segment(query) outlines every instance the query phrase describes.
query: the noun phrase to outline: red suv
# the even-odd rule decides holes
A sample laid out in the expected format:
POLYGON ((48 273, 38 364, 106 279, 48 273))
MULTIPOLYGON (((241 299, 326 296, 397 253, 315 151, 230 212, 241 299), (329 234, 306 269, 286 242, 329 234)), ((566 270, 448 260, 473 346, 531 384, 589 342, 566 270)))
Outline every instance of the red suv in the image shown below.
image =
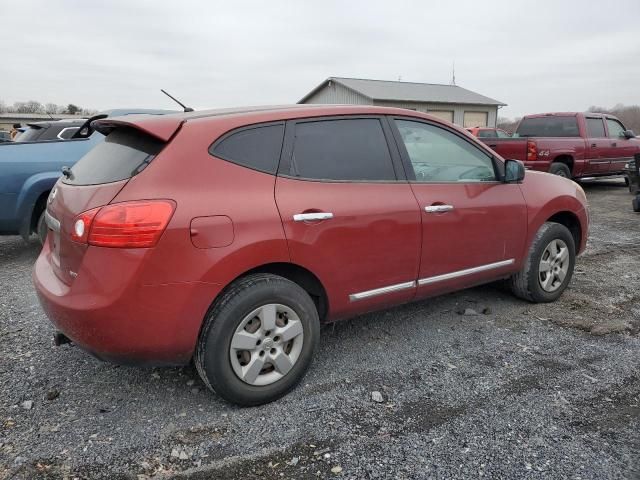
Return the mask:
POLYGON ((557 300, 571 279, 576 255, 585 248, 588 230, 587 204, 583 190, 571 180, 536 172, 525 173, 522 163, 503 159, 462 129, 425 114, 401 109, 355 106, 293 106, 104 119, 95 126, 108 137, 61 177, 49 198, 46 213, 49 235, 32 274, 40 300, 53 325, 76 344, 102 359, 124 363, 177 365, 194 361, 204 382, 225 399, 245 406, 265 403, 284 395, 303 378, 318 344, 321 323, 506 278, 517 296, 536 303, 557 300))

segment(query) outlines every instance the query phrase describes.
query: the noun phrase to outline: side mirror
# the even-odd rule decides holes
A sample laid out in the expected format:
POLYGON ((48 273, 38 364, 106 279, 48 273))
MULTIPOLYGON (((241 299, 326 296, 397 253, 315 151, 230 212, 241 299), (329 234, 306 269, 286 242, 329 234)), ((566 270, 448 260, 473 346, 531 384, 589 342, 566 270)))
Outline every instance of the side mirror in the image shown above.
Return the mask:
POLYGON ((635 133, 631 130, 626 130, 624 131, 623 131, 622 135, 627 139, 635 138, 635 133))
POLYGON ((523 163, 517 160, 507 159, 505 162, 505 177, 504 179, 505 183, 521 183, 525 176, 525 168, 523 163))

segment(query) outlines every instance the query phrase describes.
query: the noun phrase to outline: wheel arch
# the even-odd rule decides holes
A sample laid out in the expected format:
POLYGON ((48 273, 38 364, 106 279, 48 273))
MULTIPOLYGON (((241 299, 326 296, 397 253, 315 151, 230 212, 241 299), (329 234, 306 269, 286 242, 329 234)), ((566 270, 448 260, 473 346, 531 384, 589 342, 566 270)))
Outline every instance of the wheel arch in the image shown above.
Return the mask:
POLYGON ((566 227, 570 232, 574 240, 576 250, 577 252, 582 244, 583 235, 582 228, 579 218, 571 211, 561 211, 554 214, 545 221, 548 222, 552 222, 560 224, 566 227))
POLYGON ((318 311, 318 315, 321 322, 327 318, 329 303, 325 287, 316 275, 306 268, 294 263, 282 262, 274 262, 261 265, 253 268, 236 277, 230 284, 245 276, 258 273, 267 273, 283 277, 297 284, 305 290, 310 296, 314 302, 318 311))
POLYGON ((569 154, 564 153, 559 155, 558 155, 553 159, 552 163, 562 163, 566 165, 569 169, 571 174, 573 175, 574 173, 574 160, 573 156, 569 154))

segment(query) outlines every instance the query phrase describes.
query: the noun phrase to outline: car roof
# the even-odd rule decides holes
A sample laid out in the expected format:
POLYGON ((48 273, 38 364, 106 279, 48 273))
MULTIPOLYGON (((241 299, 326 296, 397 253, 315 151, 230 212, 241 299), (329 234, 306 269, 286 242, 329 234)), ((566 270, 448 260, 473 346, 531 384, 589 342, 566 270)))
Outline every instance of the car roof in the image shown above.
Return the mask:
MULTIPOLYGON (((97 120, 92 124, 99 131, 104 133, 118 126, 133 126, 163 141, 168 141, 182 123, 218 121, 228 117, 241 118, 247 125, 257 123, 272 121, 280 121, 299 118, 329 116, 352 115, 389 115, 408 116, 426 119, 436 123, 445 124, 449 123, 435 117, 421 112, 393 107, 358 105, 296 104, 292 105, 258 106, 217 109, 189 112, 174 113, 160 116, 136 115, 129 115, 125 117, 113 117, 97 120)), ((467 133, 461 127, 453 126, 458 130, 467 133)))
POLYGON ((80 126, 86 122, 87 118, 78 118, 76 119, 67 119, 46 121, 36 122, 27 123, 26 125, 31 127, 38 128, 47 128, 53 126, 80 126))

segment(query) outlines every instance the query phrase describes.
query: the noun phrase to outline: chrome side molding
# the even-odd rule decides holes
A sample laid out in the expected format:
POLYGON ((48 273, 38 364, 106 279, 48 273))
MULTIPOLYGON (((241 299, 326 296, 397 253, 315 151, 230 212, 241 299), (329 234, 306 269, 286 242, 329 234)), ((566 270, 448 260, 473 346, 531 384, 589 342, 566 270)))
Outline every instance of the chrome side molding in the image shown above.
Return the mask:
POLYGON ((413 288, 417 285, 421 286, 464 276, 485 271, 503 267, 513 264, 516 259, 509 259, 501 261, 466 269, 426 278, 420 279, 416 281, 405 282, 362 292, 355 293, 349 295, 349 300, 352 302, 365 299, 376 296, 413 288))
POLYGON ((409 281, 411 282, 406 282, 367 291, 351 294, 349 296, 350 301, 356 301, 366 299, 371 297, 394 292, 413 288, 417 285, 415 281, 409 281))
POLYGON ((464 276, 485 271, 503 267, 513 264, 515 259, 506 260, 457 271, 421 279, 418 280, 418 286, 421 286, 464 276))

